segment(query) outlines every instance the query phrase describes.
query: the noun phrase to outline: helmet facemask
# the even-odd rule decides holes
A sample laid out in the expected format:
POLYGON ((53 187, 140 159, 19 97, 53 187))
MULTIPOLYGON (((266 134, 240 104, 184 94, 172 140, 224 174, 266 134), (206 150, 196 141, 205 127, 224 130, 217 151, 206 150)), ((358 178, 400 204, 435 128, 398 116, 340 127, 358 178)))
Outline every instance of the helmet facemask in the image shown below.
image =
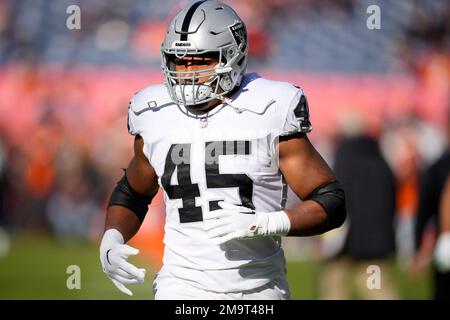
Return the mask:
POLYGON ((162 57, 162 66, 166 85, 169 91, 170 96, 175 103, 187 106, 193 106, 205 103, 211 100, 216 99, 223 100, 225 95, 231 91, 235 86, 240 84, 242 76, 239 71, 231 67, 236 64, 236 60, 240 58, 240 63, 246 63, 245 56, 241 56, 240 48, 234 45, 230 45, 225 47, 213 50, 180 49, 176 48, 166 49, 161 51, 162 57), (181 59, 187 56, 201 57, 203 55, 215 58, 218 62, 214 67, 191 71, 176 71, 176 58, 181 59))

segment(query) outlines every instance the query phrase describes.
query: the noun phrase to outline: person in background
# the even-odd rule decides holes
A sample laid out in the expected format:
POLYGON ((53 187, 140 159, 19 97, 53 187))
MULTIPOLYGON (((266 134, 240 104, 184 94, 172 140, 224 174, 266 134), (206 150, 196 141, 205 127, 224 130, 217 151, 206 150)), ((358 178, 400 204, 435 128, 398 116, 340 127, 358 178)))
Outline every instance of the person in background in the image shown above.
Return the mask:
POLYGON ((360 116, 351 120, 354 115, 347 115, 346 119, 344 136, 337 148, 335 157, 334 170, 346 193, 348 219, 345 227, 346 233, 343 248, 333 259, 325 262, 321 276, 320 291, 320 299, 351 299, 351 290, 353 286, 359 299, 398 299, 398 294, 389 274, 389 260, 395 252, 394 218, 396 205, 395 192, 395 178, 380 150, 378 140, 379 124, 377 130, 370 132, 366 129, 370 126, 367 119, 360 116), (381 287, 373 289, 367 287, 369 266, 377 266, 381 273, 381 287))
MULTIPOLYGON (((447 253, 443 254, 444 248, 449 248, 449 230, 448 223, 442 224, 443 218, 439 219, 440 204, 441 206, 441 211, 448 208, 448 200, 446 198, 449 193, 446 186, 450 171, 450 147, 448 144, 446 149, 438 160, 430 166, 423 176, 421 183, 420 192, 419 205, 415 230, 415 243, 416 253, 413 262, 412 268, 417 269, 422 269, 429 261, 428 257, 424 257, 423 251, 424 235, 430 224, 434 225, 437 233, 439 236, 436 244, 435 257, 437 257, 432 265, 434 281, 433 296, 434 299, 450 299, 450 269, 442 262, 447 253)), ((447 125, 447 131, 448 141, 450 141, 450 125, 447 125)), ((444 216, 444 212, 440 215, 444 216)))

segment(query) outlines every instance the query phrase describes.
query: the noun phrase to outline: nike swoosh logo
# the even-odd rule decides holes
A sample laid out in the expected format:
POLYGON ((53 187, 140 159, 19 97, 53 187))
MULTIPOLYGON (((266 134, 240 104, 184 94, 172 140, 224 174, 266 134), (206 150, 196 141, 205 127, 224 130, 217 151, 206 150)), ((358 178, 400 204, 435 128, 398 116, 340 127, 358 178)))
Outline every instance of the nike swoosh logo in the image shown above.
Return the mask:
POLYGON ((108 256, 110 251, 112 250, 110 249, 108 250, 107 251, 106 256, 107 262, 111 265, 112 265, 109 260, 109 256, 108 256))
POLYGON ((218 35, 223 33, 228 30, 216 31, 211 30, 210 33, 213 35, 218 35))

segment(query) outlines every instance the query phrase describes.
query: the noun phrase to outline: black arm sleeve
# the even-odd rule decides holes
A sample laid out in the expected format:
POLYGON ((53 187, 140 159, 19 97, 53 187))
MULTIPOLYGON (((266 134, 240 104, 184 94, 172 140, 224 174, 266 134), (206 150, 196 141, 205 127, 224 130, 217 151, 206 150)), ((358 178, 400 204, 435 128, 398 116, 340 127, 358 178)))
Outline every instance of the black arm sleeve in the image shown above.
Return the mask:
POLYGON ((148 210, 148 206, 151 202, 154 196, 148 196, 140 194, 133 189, 130 185, 126 177, 126 173, 122 178, 117 184, 115 188, 112 193, 109 203, 108 207, 115 205, 123 206, 129 209, 138 217, 141 222, 143 221, 148 210))
POLYGON ((328 218, 328 224, 327 226, 329 230, 340 227, 344 222, 346 218, 345 194, 343 189, 338 181, 333 181, 320 186, 313 191, 305 200, 312 200, 318 203, 322 206, 326 213, 328 218))

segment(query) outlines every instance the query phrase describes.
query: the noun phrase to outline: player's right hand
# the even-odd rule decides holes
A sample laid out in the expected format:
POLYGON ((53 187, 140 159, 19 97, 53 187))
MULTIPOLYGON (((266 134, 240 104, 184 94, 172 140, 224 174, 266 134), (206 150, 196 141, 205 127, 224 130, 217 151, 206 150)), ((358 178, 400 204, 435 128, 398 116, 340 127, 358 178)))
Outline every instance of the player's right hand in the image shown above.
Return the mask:
POLYGON ((119 290, 125 294, 132 296, 133 294, 125 285, 140 283, 144 282, 146 271, 145 269, 140 269, 126 261, 130 256, 139 254, 139 250, 128 245, 124 244, 124 240, 122 235, 117 229, 108 229, 105 233, 102 239, 100 247, 100 258, 103 270, 119 290))

